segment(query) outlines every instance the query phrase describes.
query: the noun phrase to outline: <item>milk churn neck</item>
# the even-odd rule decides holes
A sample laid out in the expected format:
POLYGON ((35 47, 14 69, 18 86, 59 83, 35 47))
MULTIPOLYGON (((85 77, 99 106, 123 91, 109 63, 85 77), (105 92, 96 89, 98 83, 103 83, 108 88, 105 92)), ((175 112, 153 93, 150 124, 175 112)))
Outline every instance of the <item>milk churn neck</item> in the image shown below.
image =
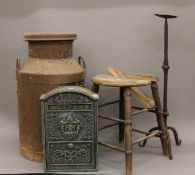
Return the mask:
POLYGON ((73 42, 76 38, 78 36, 74 33, 69 33, 71 32, 67 33, 28 33, 24 34, 24 40, 29 42, 28 43, 29 55, 28 53, 29 58, 48 59, 56 59, 69 58, 73 56, 72 54, 73 50, 73 42))

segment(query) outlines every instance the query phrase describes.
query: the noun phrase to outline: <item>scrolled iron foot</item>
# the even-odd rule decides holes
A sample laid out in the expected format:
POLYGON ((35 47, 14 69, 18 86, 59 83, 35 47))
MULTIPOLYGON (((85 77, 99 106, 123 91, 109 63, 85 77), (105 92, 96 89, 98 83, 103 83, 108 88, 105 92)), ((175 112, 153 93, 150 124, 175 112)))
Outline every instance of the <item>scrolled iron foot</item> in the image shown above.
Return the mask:
MULTIPOLYGON (((179 140, 178 134, 175 128, 168 126, 167 125, 167 129, 172 131, 174 135, 176 145, 178 146, 181 145, 181 141, 182 142, 180 138, 179 140)), ((145 147, 146 143, 147 143, 147 139, 145 140, 141 143, 140 141, 139 145, 141 147, 145 147)), ((153 127, 155 128, 151 128, 148 132, 150 132, 150 133, 156 130, 160 130, 159 129, 158 127, 153 127)))
MULTIPOLYGON (((142 142, 139 142, 139 146, 141 147, 145 147, 146 143, 147 143, 147 139, 142 142)), ((159 128, 158 127, 154 127, 152 128, 147 132, 152 133, 154 131, 159 130, 159 128)), ((146 134, 147 137, 149 134, 146 134)))
POLYGON ((180 138, 179 140, 178 134, 175 128, 168 126, 167 125, 167 129, 172 131, 174 135, 176 145, 178 146, 181 145, 181 141, 182 142, 180 138))

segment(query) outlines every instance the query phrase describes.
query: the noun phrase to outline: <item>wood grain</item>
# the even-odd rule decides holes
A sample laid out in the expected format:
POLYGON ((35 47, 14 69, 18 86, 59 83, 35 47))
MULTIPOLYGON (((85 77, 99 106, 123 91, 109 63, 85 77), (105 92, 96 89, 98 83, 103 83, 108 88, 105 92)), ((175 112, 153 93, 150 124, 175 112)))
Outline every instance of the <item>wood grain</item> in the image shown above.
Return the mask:
POLYGON ((159 81, 159 78, 157 76, 150 74, 135 73, 133 72, 124 72, 123 74, 128 78, 140 80, 144 80, 155 81, 159 81))
MULTIPOLYGON (((135 96, 148 108, 153 108, 155 105, 154 101, 146 94, 139 89, 138 87, 132 87, 132 91, 135 96)), ((115 76, 116 77, 124 78, 129 79, 129 77, 125 74, 119 70, 110 66, 107 69, 111 75, 115 76)), ((142 81, 147 81, 147 82, 151 80, 147 80, 145 79, 142 81)), ((133 80, 135 79, 130 79, 133 80)), ((135 78, 135 75, 134 76, 135 78)))
POLYGON ((125 87, 129 86, 133 87, 140 86, 145 86, 150 84, 150 81, 146 80, 139 80, 123 78, 110 75, 104 74, 99 74, 95 76, 94 76, 92 80, 93 80, 94 83, 104 86, 117 87, 125 87))

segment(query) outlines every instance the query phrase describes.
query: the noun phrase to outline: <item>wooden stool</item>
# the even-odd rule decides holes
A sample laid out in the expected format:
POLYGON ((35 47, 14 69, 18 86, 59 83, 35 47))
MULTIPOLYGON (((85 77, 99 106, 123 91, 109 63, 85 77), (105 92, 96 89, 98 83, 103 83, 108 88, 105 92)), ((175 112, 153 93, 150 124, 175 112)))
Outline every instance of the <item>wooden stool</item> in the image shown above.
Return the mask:
POLYGON ((128 79, 116 77, 109 75, 103 74, 94 76, 92 80, 93 82, 93 86, 92 90, 97 93, 98 93, 100 86, 117 87, 121 88, 120 89, 120 100, 106 103, 98 106, 103 107, 109 105, 119 102, 120 110, 120 114, 119 118, 103 115, 99 115, 99 118, 106 119, 113 121, 114 123, 102 127, 98 129, 99 131, 119 124, 120 141, 122 141, 123 137, 122 131, 124 134, 124 139, 125 145, 124 150, 118 147, 107 143, 102 142, 98 142, 100 145, 108 147, 125 153, 126 165, 126 175, 132 175, 132 145, 139 143, 147 139, 154 137, 160 137, 161 141, 163 152, 165 156, 169 156, 170 159, 172 159, 171 147, 170 138, 164 123, 163 117, 160 100, 158 88, 156 81, 152 81, 145 79, 146 80, 139 79, 141 80, 135 79, 128 79), (151 109, 147 108, 133 107, 131 102, 132 92, 133 87, 147 86, 151 85, 152 92, 155 103, 155 107, 151 109), (150 133, 132 128, 132 117, 138 114, 140 114, 147 111, 156 113, 157 117, 157 121, 159 130, 155 133, 150 133), (132 131, 140 133, 147 135, 135 141, 132 141, 132 131), (132 112, 132 108, 138 109, 136 112, 132 112))

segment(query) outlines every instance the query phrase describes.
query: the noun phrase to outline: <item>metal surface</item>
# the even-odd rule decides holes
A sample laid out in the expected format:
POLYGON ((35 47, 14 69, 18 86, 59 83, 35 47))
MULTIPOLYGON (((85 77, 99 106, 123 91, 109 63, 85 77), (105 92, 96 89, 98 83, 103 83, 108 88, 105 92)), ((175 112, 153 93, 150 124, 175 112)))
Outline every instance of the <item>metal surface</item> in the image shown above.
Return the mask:
POLYGON ((155 14, 156 16, 167 19, 176 18, 178 17, 174 15, 162 14, 155 14))
MULTIPOLYGON (((179 146, 181 143, 181 139, 179 139, 177 131, 174 127, 168 126, 167 125, 167 118, 169 115, 167 104, 168 88, 168 71, 170 68, 168 58, 168 19, 177 18, 177 16, 165 14, 155 14, 155 16, 162 18, 165 20, 164 27, 164 59, 162 67, 164 74, 164 81, 163 98, 163 113, 165 124, 167 129, 172 131, 174 135, 175 139, 175 144, 179 146)), ((150 129, 149 132, 151 132, 155 131, 159 129, 159 127, 154 127, 150 129)), ((147 140, 145 140, 142 145, 141 143, 140 146, 145 146, 147 142, 147 140)), ((169 138, 169 135, 168 136, 169 138)))
POLYGON ((98 104, 97 102, 99 98, 98 95, 84 88, 76 86, 63 86, 55 89, 46 94, 41 96, 40 100, 42 101, 42 126, 43 138, 44 160, 45 171, 51 172, 54 171, 93 171, 97 170, 97 108, 98 104))
POLYGON ((20 141, 20 151, 21 155, 30 160, 38 161, 42 161, 42 146, 41 123, 41 107, 39 99, 41 94, 47 93, 49 91, 61 85, 83 85, 85 76, 85 69, 80 66, 77 61, 72 58, 66 58, 68 57, 72 57, 72 47, 74 39, 76 39, 76 34, 70 33, 28 33, 23 37, 28 41, 29 51, 29 58, 25 60, 24 64, 20 64, 20 59, 17 60, 16 69, 17 86, 18 104, 19 127, 20 141))
MULTIPOLYGON (((163 102, 163 110, 164 118, 166 126, 167 126, 167 118, 169 115, 168 109, 167 106, 167 98, 168 78, 168 71, 170 68, 168 58, 168 19, 177 18, 177 16, 165 14, 155 14, 155 15, 164 19, 165 20, 164 27, 164 59, 163 63, 162 68, 164 72, 164 85, 163 102)), ((172 130, 174 134, 175 138, 176 144, 179 145, 181 144, 181 140, 178 137, 177 130, 172 127, 168 127, 168 129, 172 130)))

